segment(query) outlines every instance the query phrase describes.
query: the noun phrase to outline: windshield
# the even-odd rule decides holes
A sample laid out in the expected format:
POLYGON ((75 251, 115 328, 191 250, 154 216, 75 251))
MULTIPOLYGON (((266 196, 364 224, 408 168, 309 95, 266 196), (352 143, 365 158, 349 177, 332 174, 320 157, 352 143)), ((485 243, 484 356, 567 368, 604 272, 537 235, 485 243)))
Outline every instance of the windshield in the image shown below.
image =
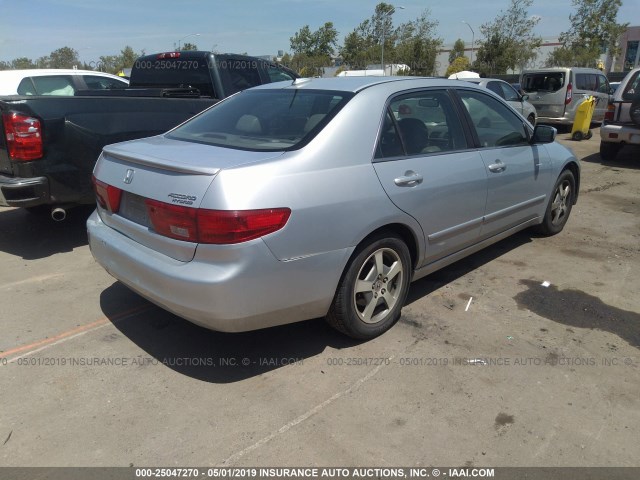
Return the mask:
POLYGON ((529 73, 523 74, 522 78, 521 87, 524 92, 555 92, 559 90, 564 86, 565 80, 565 74, 562 72, 542 72, 538 73, 529 73))
POLYGON ((167 134, 168 138, 252 151, 272 151, 293 150, 301 147, 313 138, 348 101, 354 93, 314 90, 278 89, 276 90, 251 90, 242 92, 220 103, 167 134))

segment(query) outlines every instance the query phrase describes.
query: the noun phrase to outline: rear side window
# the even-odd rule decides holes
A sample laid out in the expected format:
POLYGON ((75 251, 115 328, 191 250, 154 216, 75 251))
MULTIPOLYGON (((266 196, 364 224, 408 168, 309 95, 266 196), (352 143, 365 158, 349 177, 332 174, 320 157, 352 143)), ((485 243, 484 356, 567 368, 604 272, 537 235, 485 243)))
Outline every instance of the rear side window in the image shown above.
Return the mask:
POLYGON ((218 104, 167 134, 169 138, 243 150, 260 151, 282 151, 300 148, 314 137, 352 97, 354 93, 316 90, 279 89, 275 90, 265 90, 245 91, 218 104))
POLYGON ((388 158, 403 155, 426 155, 466 148, 466 142, 460 122, 456 114, 449 96, 445 90, 431 90, 399 96, 393 99, 388 108, 376 152, 376 158, 388 158))
POLYGON ((593 74, 577 73, 576 76, 576 88, 580 90, 597 91, 597 74, 593 74))
POLYGON ((106 77, 90 75, 85 75, 82 77, 85 82, 88 88, 94 90, 105 90, 120 89, 127 88, 128 85, 126 83, 119 80, 106 77))
POLYGON ((231 59, 219 61, 218 65, 225 84, 228 95, 262 84, 258 68, 260 61, 251 59, 231 59))
POLYGON ((284 70, 276 66, 270 65, 267 69, 267 73, 269 77, 270 82, 291 81, 295 79, 293 76, 284 70))
POLYGON ((627 83, 624 90, 622 94, 622 99, 625 101, 633 101, 637 98, 640 98, 640 70, 634 73, 627 83))
POLYGON ((41 95, 64 96, 73 96, 75 93, 72 80, 70 76, 56 75, 50 76, 36 76, 23 79, 17 90, 19 95, 41 95))
POLYGON ((541 72, 537 73, 527 73, 523 75, 521 85, 524 92, 555 92, 561 89, 565 84, 565 76, 564 72, 541 72))

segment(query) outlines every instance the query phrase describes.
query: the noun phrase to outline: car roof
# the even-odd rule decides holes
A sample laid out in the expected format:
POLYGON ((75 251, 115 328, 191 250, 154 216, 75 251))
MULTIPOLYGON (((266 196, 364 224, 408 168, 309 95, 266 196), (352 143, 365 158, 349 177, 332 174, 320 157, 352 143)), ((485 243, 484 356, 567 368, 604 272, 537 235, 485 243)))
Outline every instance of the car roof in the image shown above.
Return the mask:
POLYGON ((122 78, 109 73, 89 70, 71 69, 21 69, 19 70, 8 70, 0 71, 0 75, 8 77, 12 77, 14 76, 22 78, 27 77, 53 75, 94 75, 111 77, 122 78))
POLYGON ((288 89, 298 89, 321 90, 352 92, 355 93, 365 89, 380 85, 396 85, 398 90, 403 90, 413 88, 452 86, 460 86, 460 81, 440 78, 428 77, 384 76, 358 77, 352 77, 310 78, 300 78, 293 81, 288 81, 265 84, 254 88, 251 90, 288 89))

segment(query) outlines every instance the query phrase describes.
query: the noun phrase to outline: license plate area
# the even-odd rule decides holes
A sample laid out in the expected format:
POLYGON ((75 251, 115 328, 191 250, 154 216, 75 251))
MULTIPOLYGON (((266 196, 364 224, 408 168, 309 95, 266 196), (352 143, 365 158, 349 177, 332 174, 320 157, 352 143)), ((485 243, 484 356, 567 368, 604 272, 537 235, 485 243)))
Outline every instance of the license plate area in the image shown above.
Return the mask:
POLYGON ((151 227, 151 222, 148 213, 144 197, 128 192, 124 191, 122 195, 120 207, 118 214, 128 220, 146 227, 151 227))

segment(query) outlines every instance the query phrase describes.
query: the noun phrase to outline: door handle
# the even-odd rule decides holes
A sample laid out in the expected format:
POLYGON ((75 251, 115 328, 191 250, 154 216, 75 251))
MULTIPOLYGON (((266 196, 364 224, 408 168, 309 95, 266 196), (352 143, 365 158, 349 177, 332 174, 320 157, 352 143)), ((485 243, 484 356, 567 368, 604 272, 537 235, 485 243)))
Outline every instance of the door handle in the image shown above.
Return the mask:
POLYGON ((423 182, 423 176, 412 171, 408 171, 402 176, 394 179, 394 183, 398 186, 408 186, 413 187, 423 182))
POLYGON ((495 173, 499 173, 505 171, 507 167, 507 165, 502 162, 498 159, 496 162, 488 166, 488 168, 491 172, 495 173))

